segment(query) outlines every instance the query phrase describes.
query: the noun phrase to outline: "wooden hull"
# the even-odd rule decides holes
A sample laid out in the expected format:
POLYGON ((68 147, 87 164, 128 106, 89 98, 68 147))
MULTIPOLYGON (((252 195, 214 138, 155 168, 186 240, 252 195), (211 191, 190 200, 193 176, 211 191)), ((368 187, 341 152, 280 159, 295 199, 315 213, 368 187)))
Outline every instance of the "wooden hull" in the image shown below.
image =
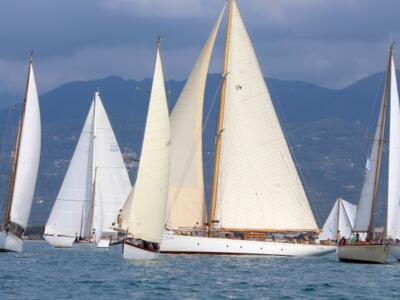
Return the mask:
POLYGON ((177 235, 172 233, 165 233, 161 244, 160 251, 162 253, 179 254, 198 254, 221 255, 263 255, 286 256, 297 256, 301 257, 308 256, 321 256, 336 251, 336 246, 305 244, 300 244, 280 242, 274 242, 247 240, 240 240, 224 238, 215 238, 177 235))
POLYGON ((363 263, 379 263, 383 264, 385 263, 389 253, 389 245, 381 245, 376 244, 372 245, 358 245, 338 246, 338 256, 339 260, 344 262, 363 263))
POLYGON ((48 235, 44 234, 46 235, 43 235, 44 238, 52 247, 57 248, 72 248, 75 240, 75 238, 73 237, 62 236, 48 235))
POLYGON ((389 248, 390 255, 397 260, 400 261, 400 244, 391 244, 389 248))
POLYGON ((19 252, 19 253, 23 251, 23 240, 12 233, 10 232, 7 233, 3 231, 0 231, 0 252, 19 252))
POLYGON ((136 245, 124 241, 123 243, 122 254, 123 258, 129 260, 152 260, 159 259, 159 252, 157 251, 153 251, 141 248, 136 245))

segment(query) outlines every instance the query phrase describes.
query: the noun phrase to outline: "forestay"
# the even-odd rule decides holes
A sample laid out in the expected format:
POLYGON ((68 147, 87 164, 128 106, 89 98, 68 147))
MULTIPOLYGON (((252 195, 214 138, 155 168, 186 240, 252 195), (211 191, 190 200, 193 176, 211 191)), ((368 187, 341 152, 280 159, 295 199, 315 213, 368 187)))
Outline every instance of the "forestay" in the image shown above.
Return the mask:
POLYGON ((165 222, 166 205, 168 196, 168 184, 170 157, 170 131, 169 116, 165 91, 163 73, 159 50, 158 46, 153 80, 143 142, 139 167, 132 200, 128 232, 136 238, 151 242, 160 243, 162 238, 165 222))
POLYGON ((19 224, 22 228, 26 229, 31 209, 36 183, 40 159, 41 143, 41 123, 39 103, 33 67, 31 61, 29 65, 28 79, 27 83, 25 113, 24 111, 22 124, 18 160, 16 169, 16 173, 12 198, 12 204, 10 212, 10 221, 19 224))
POLYGON ((213 47, 225 8, 224 8, 220 15, 211 33, 173 110, 170 117, 171 127, 171 161, 169 191, 169 197, 167 209, 167 223, 169 228, 192 227, 199 224, 203 226, 206 216, 203 171, 202 142, 202 122, 204 95, 209 63, 213 47))
POLYGON ((230 31, 227 80, 223 122, 221 155, 219 167, 217 197, 216 217, 221 227, 230 229, 316 231, 318 227, 316 223, 276 114, 250 39, 241 18, 235 1, 233 1, 232 18, 230 31))

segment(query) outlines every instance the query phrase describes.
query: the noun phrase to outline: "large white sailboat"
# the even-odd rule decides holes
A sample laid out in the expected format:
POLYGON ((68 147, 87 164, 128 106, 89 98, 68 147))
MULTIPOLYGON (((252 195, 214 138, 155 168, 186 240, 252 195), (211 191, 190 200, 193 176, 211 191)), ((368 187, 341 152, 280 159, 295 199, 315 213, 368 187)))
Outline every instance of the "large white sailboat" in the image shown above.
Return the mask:
POLYGON ((169 115, 164 83, 162 64, 160 54, 160 44, 158 40, 155 67, 146 123, 139 166, 136 183, 127 201, 129 210, 127 226, 127 235, 122 242, 122 252, 123 258, 130 260, 155 259, 158 257, 159 247, 164 230, 166 205, 168 196, 168 184, 170 160, 170 128, 169 115))
POLYGON ((98 247, 107 247, 111 238, 116 237, 117 233, 113 228, 119 212, 131 189, 131 183, 116 139, 99 94, 98 90, 95 94, 75 151, 45 228, 44 238, 54 247, 72 247, 75 241, 86 241, 95 242, 98 247))
POLYGON ((41 124, 39 102, 32 62, 32 54, 29 63, 24 102, 22 108, 13 155, 12 172, 9 180, 8 193, 3 223, 0 229, 0 252, 5 251, 22 252, 23 248, 23 243, 22 236, 27 226, 34 194, 39 166, 41 146, 41 124))
POLYGON ((236 1, 229 0, 226 41, 220 106, 214 158, 214 172, 209 222, 203 226, 205 218, 205 204, 201 149, 201 135, 204 88, 211 51, 221 16, 218 20, 201 54, 171 115, 171 171, 169 200, 167 214, 167 228, 161 247, 161 252, 170 253, 246 254, 267 255, 281 255, 300 256, 321 255, 334 251, 336 247, 318 244, 318 228, 310 207, 284 135, 275 111, 249 36, 241 18, 236 1))
POLYGON ((338 250, 338 256, 340 261, 375 263, 385 263, 389 252, 389 245, 385 240, 387 238, 392 241, 392 254, 397 258, 400 253, 400 245, 395 241, 399 239, 399 226, 400 222, 399 218, 400 190, 399 184, 400 172, 400 114, 396 75, 393 53, 393 44, 390 48, 383 97, 380 108, 379 116, 370 154, 367 164, 364 182, 358 207, 353 231, 357 236, 357 241, 351 244, 340 244, 338 250), (389 127, 389 157, 387 222, 383 233, 377 236, 373 229, 375 209, 378 194, 385 129, 385 124, 389 117, 390 114, 389 127))

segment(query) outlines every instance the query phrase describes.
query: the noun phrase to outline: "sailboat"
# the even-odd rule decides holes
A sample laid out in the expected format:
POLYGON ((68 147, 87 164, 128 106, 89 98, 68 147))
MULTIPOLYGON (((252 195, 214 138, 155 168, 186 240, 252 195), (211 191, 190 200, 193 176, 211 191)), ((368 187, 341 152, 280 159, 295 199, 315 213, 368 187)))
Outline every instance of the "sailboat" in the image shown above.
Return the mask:
MULTIPOLYGON (((398 239, 399 213, 399 202, 400 190, 398 184, 400 172, 400 155, 399 151, 400 139, 399 135, 400 131, 400 117, 399 102, 395 69, 393 54, 393 45, 389 48, 389 53, 383 97, 380 108, 378 120, 369 158, 367 162, 365 176, 358 207, 353 231, 357 238, 357 242, 350 244, 339 244, 338 251, 338 256, 339 260, 349 262, 385 263, 389 253, 389 245, 385 240, 387 238, 393 240, 398 239), (389 162, 388 185, 388 200, 387 221, 384 232, 379 237, 373 228, 375 209, 378 195, 379 181, 381 167, 385 128, 385 124, 388 118, 387 109, 390 103, 389 162)), ((394 256, 397 253, 398 245, 394 244, 392 248, 394 256)))
POLYGON ((329 215, 322 228, 322 231, 319 236, 319 240, 322 242, 337 242, 343 237, 347 239, 350 238, 352 231, 354 225, 357 206, 339 197, 335 203, 329 215))
POLYGON ((171 168, 170 189, 167 216, 167 228, 161 246, 161 252, 170 253, 243 254, 306 256, 321 255, 335 251, 335 246, 318 245, 318 228, 274 108, 250 39, 240 15, 236 1, 229 0, 224 65, 222 76, 219 116, 215 142, 214 165, 210 215, 208 223, 204 224, 205 218, 201 147, 201 116, 206 76, 211 52, 220 20, 219 18, 195 66, 171 115, 171 168))
POLYGON ((130 260, 147 260, 156 259, 159 254, 159 245, 162 239, 165 221, 165 215, 168 192, 168 185, 170 158, 170 128, 169 117, 160 52, 160 40, 158 40, 154 73, 145 128, 139 167, 136 182, 127 202, 130 207, 127 228, 127 235, 122 242, 122 252, 123 258, 130 260))
POLYGON ((108 247, 111 238, 116 238, 117 232, 113 229, 115 220, 131 189, 131 183, 116 139, 109 120, 101 100, 100 93, 96 91, 88 114, 76 148, 45 228, 44 237, 53 247, 72 247, 75 241, 88 241, 96 243, 98 247, 108 247))
POLYGON ((0 229, 0 252, 5 251, 22 252, 23 248, 23 243, 22 236, 27 227, 35 189, 40 159, 41 143, 41 124, 39 102, 35 79, 32 62, 32 53, 31 55, 28 70, 24 100, 21 113, 13 155, 12 168, 12 172, 9 180, 8 193, 3 223, 0 229))

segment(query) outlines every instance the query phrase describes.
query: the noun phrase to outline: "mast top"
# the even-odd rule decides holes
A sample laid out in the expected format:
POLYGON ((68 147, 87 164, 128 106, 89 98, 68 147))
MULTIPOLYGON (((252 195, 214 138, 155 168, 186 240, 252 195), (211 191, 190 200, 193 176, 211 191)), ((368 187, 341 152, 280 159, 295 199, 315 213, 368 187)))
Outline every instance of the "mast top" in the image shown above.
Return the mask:
POLYGON ((30 53, 29 63, 32 63, 34 51, 32 49, 30 53))
POLYGON ((161 35, 157 35, 157 42, 156 46, 157 44, 157 49, 161 48, 160 47, 161 41, 161 35))

